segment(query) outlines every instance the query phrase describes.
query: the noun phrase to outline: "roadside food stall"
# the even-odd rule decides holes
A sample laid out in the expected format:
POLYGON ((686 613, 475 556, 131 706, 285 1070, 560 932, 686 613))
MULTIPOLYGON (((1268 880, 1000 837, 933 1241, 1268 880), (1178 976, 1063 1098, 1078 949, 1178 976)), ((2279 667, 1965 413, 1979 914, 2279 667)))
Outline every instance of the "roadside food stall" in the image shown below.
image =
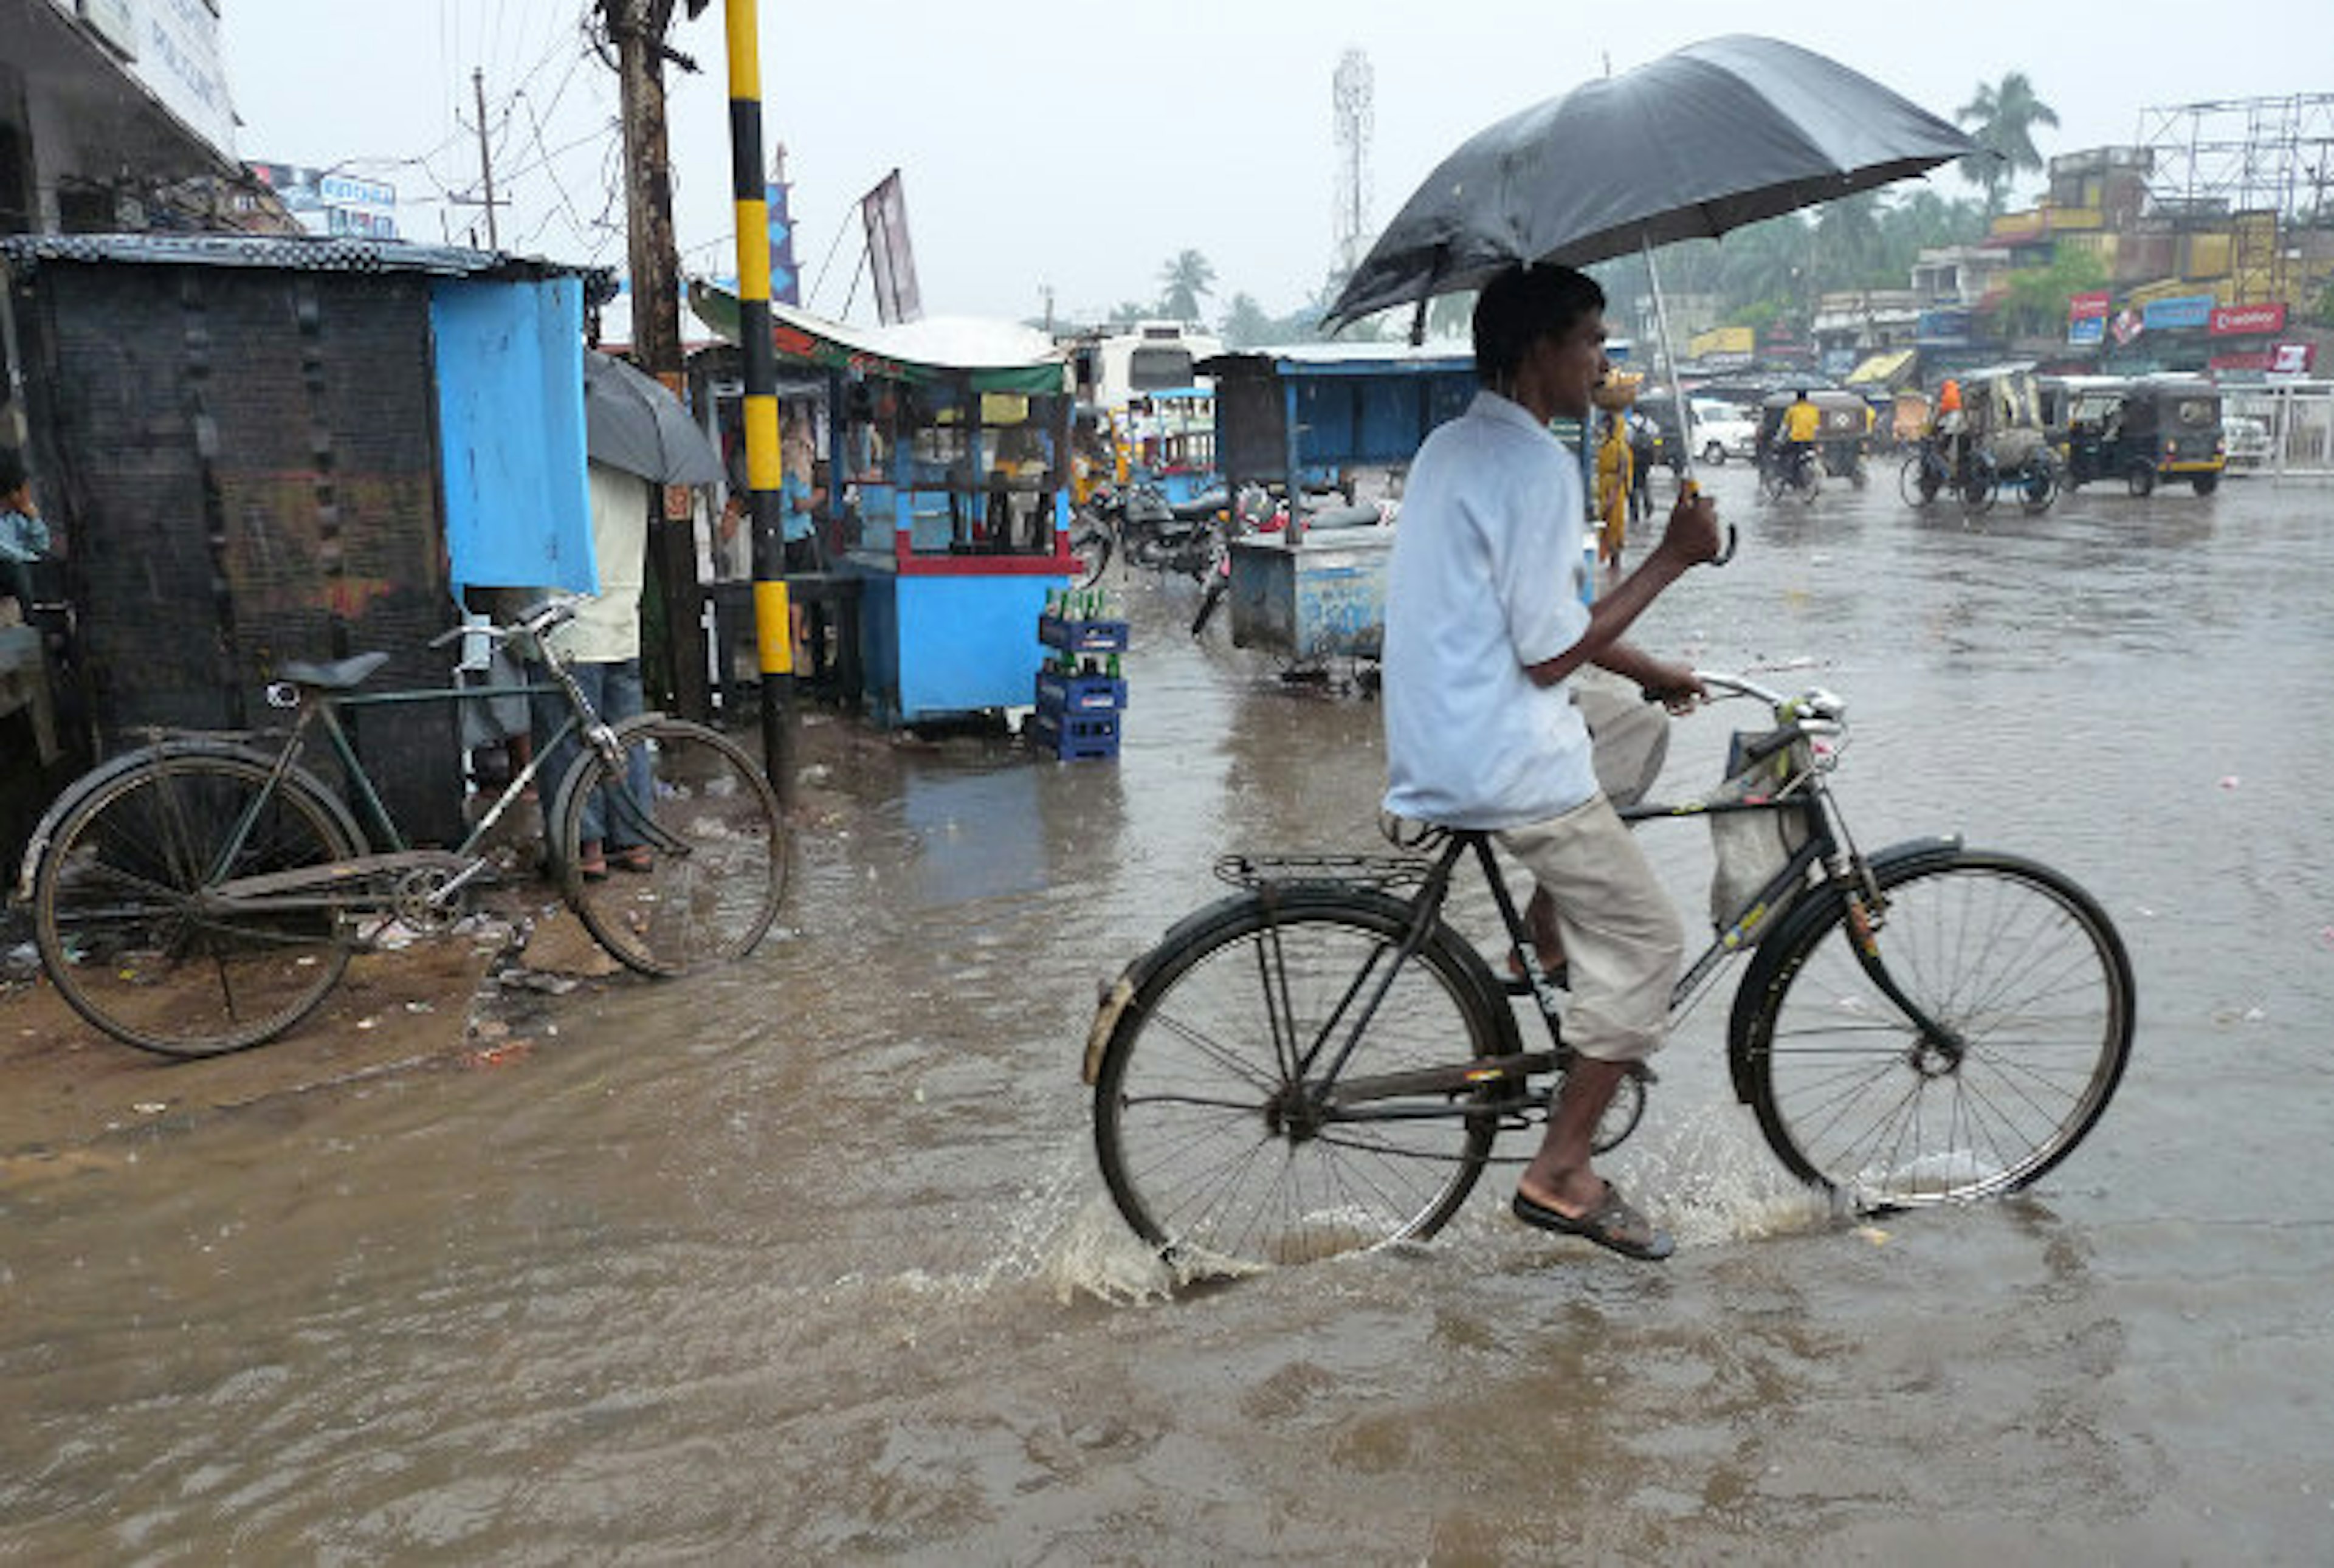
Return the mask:
POLYGON ((1127 406, 1135 456, 1133 477, 1154 484, 1171 505, 1190 503, 1220 481, 1216 469, 1214 393, 1210 386, 1164 389, 1139 395, 1127 406))
MULTIPOLYGON (((1068 546, 1071 393, 1066 355, 1042 334, 1009 322, 937 318, 885 328, 853 327, 773 303, 773 334, 779 364, 823 366, 831 379, 828 469, 844 500, 836 572, 855 579, 857 640, 866 710, 879 722, 897 726, 1027 706, 1043 654, 1037 629, 1049 592, 1067 586, 1077 567, 1068 546)), ((710 328, 735 341, 738 317, 734 297, 696 284, 691 303, 710 328)))
POLYGON ((1216 382, 1217 459, 1231 494, 1256 484, 1291 498, 1289 524, 1278 533, 1235 539, 1230 545, 1231 630, 1234 642, 1304 661, 1336 656, 1376 659, 1382 640, 1385 574, 1393 531, 1374 524, 1399 497, 1402 479, 1421 442, 1434 427, 1463 412, 1476 390, 1472 354, 1455 345, 1314 344, 1225 354, 1201 363, 1216 382), (1307 491, 1335 491, 1343 506, 1307 517, 1307 491))

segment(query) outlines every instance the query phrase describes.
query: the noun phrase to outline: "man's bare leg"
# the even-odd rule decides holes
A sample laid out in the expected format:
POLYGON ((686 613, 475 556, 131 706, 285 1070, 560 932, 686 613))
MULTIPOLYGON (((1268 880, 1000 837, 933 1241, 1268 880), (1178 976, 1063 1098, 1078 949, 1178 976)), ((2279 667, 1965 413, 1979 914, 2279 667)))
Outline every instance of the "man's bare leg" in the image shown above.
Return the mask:
POLYGON ((1605 1198, 1606 1182, 1591 1167, 1594 1130, 1628 1071, 1625 1064, 1576 1056, 1567 1073, 1541 1147, 1519 1180, 1519 1190, 1534 1202, 1574 1217, 1593 1208, 1605 1198))
MULTIPOLYGON (((1558 924, 1554 902, 1543 890, 1536 887, 1524 910, 1524 920, 1543 973, 1552 974, 1565 963, 1565 951, 1558 924)), ((1511 957, 1510 967, 1519 976, 1522 973, 1520 962, 1511 957)))

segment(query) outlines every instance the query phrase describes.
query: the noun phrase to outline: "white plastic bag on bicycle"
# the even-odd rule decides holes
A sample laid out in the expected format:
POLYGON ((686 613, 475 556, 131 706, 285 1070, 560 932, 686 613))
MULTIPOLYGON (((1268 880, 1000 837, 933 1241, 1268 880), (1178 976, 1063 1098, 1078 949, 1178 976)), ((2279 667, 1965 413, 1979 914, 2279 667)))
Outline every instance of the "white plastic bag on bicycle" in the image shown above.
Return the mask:
MULTIPOLYGON (((1716 861, 1711 884, 1710 912, 1714 926, 1722 930, 1742 915, 1766 884, 1782 869, 1808 836, 1798 813, 1790 811, 1714 812, 1709 819, 1716 861)), ((1711 798, 1713 803, 1771 798, 1812 768, 1812 756, 1804 738, 1758 761, 1744 761, 1745 750, 1763 732, 1736 732, 1731 738, 1722 784, 1711 798)), ((1746 945, 1754 945, 1766 931, 1773 928, 1791 900, 1788 895, 1774 905, 1747 936, 1746 945)))

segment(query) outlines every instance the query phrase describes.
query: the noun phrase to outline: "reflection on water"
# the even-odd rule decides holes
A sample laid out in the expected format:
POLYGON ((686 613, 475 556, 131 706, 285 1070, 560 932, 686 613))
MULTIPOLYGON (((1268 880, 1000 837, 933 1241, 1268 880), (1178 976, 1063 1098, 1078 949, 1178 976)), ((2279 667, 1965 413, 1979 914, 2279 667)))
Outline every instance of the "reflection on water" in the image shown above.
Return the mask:
MULTIPOLYGON (((2100 1132, 2030 1198, 1864 1223, 1832 1216, 1787 1180, 1726 1089, 1723 995, 1686 1021, 1616 1175, 1683 1243, 1666 1268, 1635 1267, 1508 1222, 1505 1167, 1436 1242, 1181 1289, 1118 1226, 1095 1175, 1077 1065, 1097 986, 1217 888, 1207 869, 1227 849, 1372 848, 1380 748, 1370 700, 1288 689, 1267 661, 1187 636, 1193 586, 1129 577, 1131 703, 1117 765, 1038 762, 1001 738, 865 747, 827 787, 846 801, 805 832, 780 938, 733 970, 681 986, 623 983, 560 1002, 533 1054, 490 1071, 416 1071, 155 1128, 36 1181, 0 1169, 1 1555, 29 1561, 370 1560, 1482 1561, 1825 1559, 2307 1560, 2323 1538, 2334 1424, 2310 1391, 2334 1378, 2322 1302, 2334 1235, 2308 1199, 2333 1106, 2321 1031, 2334 1010, 2334 843, 2317 803, 2334 758, 2334 540, 2321 492, 2234 482, 2213 501, 2084 492, 2043 516, 1916 517, 1883 485, 1766 517, 1733 468, 1704 476, 1746 539, 1734 566, 1689 578, 1640 628, 1644 643, 1841 691, 1854 727, 1839 784, 1866 847, 1944 829, 2059 863, 2099 894, 2131 944, 2144 1010, 2135 1064, 2100 1132)), ((1739 710, 1675 727, 1671 782, 1710 783, 1739 710)), ((1709 872, 1706 834, 1653 827, 1647 845, 1689 909, 1709 872)))

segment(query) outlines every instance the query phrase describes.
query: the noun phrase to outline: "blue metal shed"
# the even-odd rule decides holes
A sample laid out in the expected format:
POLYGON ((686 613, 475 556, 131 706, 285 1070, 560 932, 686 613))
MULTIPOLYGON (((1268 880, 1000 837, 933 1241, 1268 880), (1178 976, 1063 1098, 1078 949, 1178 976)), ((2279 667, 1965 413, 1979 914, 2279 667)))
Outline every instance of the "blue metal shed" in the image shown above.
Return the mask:
POLYGON ((1307 528, 1300 502, 1305 489, 1347 486, 1355 468, 1404 469, 1430 430, 1463 412, 1476 390, 1472 354, 1455 345, 1349 343, 1307 345, 1222 355, 1201 365, 1217 382, 1217 457, 1230 486, 1259 482, 1291 496, 1290 522, 1285 532, 1235 540, 1231 549, 1231 623, 1233 641, 1304 661, 1338 655, 1375 659, 1382 641, 1384 576, 1394 534, 1384 527, 1307 528))

